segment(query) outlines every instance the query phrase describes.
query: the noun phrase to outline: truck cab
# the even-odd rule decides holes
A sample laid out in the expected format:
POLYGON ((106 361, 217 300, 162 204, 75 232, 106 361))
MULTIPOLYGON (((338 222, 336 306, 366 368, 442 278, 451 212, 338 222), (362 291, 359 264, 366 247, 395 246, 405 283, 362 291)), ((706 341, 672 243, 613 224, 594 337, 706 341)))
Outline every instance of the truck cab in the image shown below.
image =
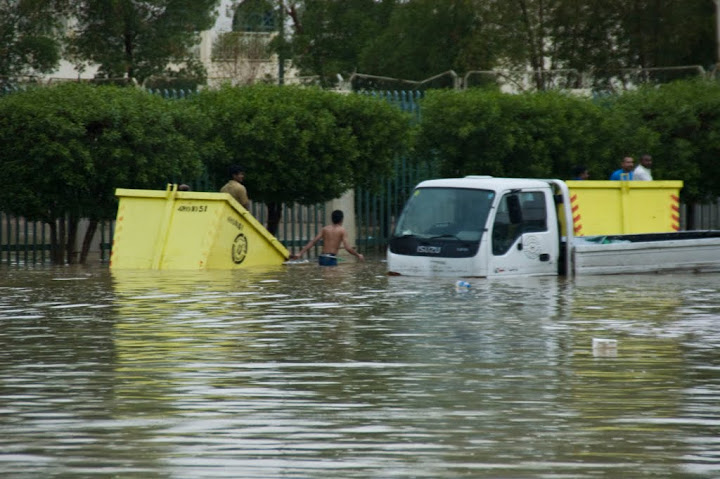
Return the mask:
POLYGON ((390 275, 477 277, 524 275, 558 275, 561 265, 560 226, 558 220, 553 183, 545 180, 498 178, 483 176, 471 176, 463 178, 428 180, 417 185, 397 222, 390 240, 387 253, 388 271, 390 275))

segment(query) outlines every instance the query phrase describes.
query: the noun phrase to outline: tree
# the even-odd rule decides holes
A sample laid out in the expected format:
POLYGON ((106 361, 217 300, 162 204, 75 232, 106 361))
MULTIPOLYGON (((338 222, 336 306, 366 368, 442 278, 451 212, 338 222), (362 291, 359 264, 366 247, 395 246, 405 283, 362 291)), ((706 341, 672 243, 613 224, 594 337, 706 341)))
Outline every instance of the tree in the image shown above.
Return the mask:
POLYGON ((461 75, 472 70, 500 70, 539 89, 548 89, 558 86, 578 88, 587 79, 593 85, 604 88, 619 80, 635 84, 648 80, 663 81, 697 73, 690 69, 683 71, 656 69, 686 65, 710 66, 715 63, 714 4, 708 0, 486 0, 389 0, 381 1, 361 0, 285 0, 286 10, 295 27, 292 43, 295 61, 305 75, 319 75, 325 84, 334 83, 337 72, 345 75, 357 71, 374 75, 412 80, 422 80, 451 69, 461 75), (642 76, 628 69, 645 69, 642 76))
MULTIPOLYGON (((570 86, 581 86, 580 73, 589 79, 592 85, 607 87, 613 79, 637 84, 649 80, 665 80, 677 78, 678 73, 669 70, 638 75, 627 70, 712 64, 714 57, 713 3, 702 0, 638 0, 631 2, 620 0, 593 1, 579 0, 490 0, 498 22, 496 33, 503 39, 505 57, 516 67, 530 66, 534 73, 534 84, 539 89, 549 88, 553 80, 548 70, 576 70, 574 74, 568 73, 570 86)), ((694 70, 687 70, 678 75, 696 74, 694 70)))
POLYGON ((715 47, 715 26, 713 21, 715 14, 714 2, 699 0, 637 0, 633 2, 626 2, 621 24, 626 32, 627 52, 631 66, 648 67, 661 67, 698 64, 705 66, 712 65, 716 62, 715 47))
MULTIPOLYGON (((371 41, 383 31, 396 0, 306 0, 302 2, 287 1, 285 5, 285 12, 292 21, 293 30, 290 42, 294 61, 303 75, 318 75, 323 86, 334 85, 337 81, 337 74, 348 76, 358 69, 361 52, 371 41)), ((279 42, 275 42, 276 48, 283 48, 279 42)))
POLYGON ((388 25, 381 34, 370 38, 362 48, 359 63, 361 71, 379 75, 412 80, 421 80, 448 70, 461 72, 481 68, 490 68, 494 60, 493 51, 487 37, 481 13, 470 0, 447 0, 440 2, 433 0, 416 0, 398 5, 393 9, 388 25))
MULTIPOLYGON (((618 69, 626 67, 627 63, 619 54, 620 44, 624 41, 625 31, 622 24, 623 12, 626 2, 619 0, 610 0, 598 2, 589 2, 581 0, 565 0, 559 4, 553 19, 552 34, 554 61, 553 67, 591 73, 595 76, 606 76, 611 72, 617 75, 618 69)), ((580 87, 579 78, 576 79, 575 87, 580 87)))
POLYGON ((211 119, 212 129, 221 140, 224 149, 207 167, 215 178, 226 180, 228 166, 234 163, 245 165, 249 196, 268 205, 268 231, 276 233, 282 203, 314 204, 340 197, 345 191, 359 184, 378 187, 379 178, 391 175, 393 159, 409 145, 410 122, 402 112, 376 99, 350 95, 346 96, 313 88, 263 85, 239 88, 226 87, 218 91, 203 91, 192 99, 211 119))
POLYGON ((172 70, 168 65, 173 64, 184 66, 186 75, 198 75, 199 66, 189 49, 197 43, 199 31, 208 29, 213 25, 217 0, 113 0, 72 0, 77 21, 76 31, 71 42, 71 50, 78 61, 88 61, 98 64, 100 73, 106 77, 135 79, 141 83, 148 77, 165 74, 172 70))
MULTIPOLYGON (((50 225, 54 263, 75 262, 74 235, 79 218, 90 218, 91 224, 83 246, 88 246, 98 220, 114 218, 117 206, 114 190, 119 187, 136 188, 158 188, 174 177, 196 178, 202 169, 202 157, 208 146, 202 143, 208 123, 197 109, 187 102, 172 102, 134 88, 100 87, 72 83, 49 88, 35 88, 0 97, 0 167, 4 173, 0 177, 0 210, 32 220, 40 220, 50 225)), ((87 252, 83 251, 80 258, 82 263, 87 252)))
POLYGON ((56 68, 60 60, 62 46, 61 39, 62 14, 65 10, 67 0, 0 0, 0 77, 49 73, 56 68))

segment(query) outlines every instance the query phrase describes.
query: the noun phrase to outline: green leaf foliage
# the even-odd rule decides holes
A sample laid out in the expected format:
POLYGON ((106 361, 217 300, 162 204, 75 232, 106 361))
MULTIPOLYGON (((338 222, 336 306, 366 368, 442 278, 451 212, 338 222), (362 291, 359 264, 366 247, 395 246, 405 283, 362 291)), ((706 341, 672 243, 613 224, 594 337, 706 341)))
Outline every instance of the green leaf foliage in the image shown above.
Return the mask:
MULTIPOLYGON (((354 72, 410 80, 428 79, 452 68, 461 78, 469 71, 503 70, 506 76, 528 79, 537 89, 550 89, 559 84, 577 88, 584 84, 603 90, 617 87, 616 81, 619 77, 632 84, 642 81, 666 81, 698 75, 698 69, 675 69, 679 66, 699 65, 708 70, 717 60, 714 1, 703 0, 390 0, 285 0, 295 29, 291 40, 296 63, 305 75, 318 75, 325 84, 334 82, 335 73, 350 74, 354 72), (526 76, 527 68, 538 71, 538 75, 526 76), (638 77, 637 68, 651 68, 638 77), (517 76, 508 70, 524 72, 517 76)), ((492 81, 493 75, 477 74, 470 81, 492 81)))
POLYGON ((423 114, 417 149, 438 159, 443 176, 477 174, 513 177, 568 177, 574 164, 583 164, 591 168, 601 163, 595 154, 605 141, 601 126, 604 121, 602 108, 587 100, 555 92, 530 93, 511 95, 489 90, 476 89, 462 92, 450 91, 430 91, 422 103, 423 114))
POLYGON ((54 70, 60 61, 61 43, 61 20, 65 11, 67 0, 1 0, 0 5, 0 77, 19 75, 30 75, 48 73, 54 70))
POLYGON ((34 219, 50 222, 67 214, 99 219, 112 218, 116 211, 115 188, 161 188, 168 179, 174 177, 196 178, 201 171, 204 146, 199 144, 206 132, 207 124, 199 110, 188 103, 168 101, 136 89, 105 86, 101 87, 72 83, 50 88, 36 88, 0 98, 0 148, 4 153, 0 158, 0 167, 5 172, 0 178, 0 210, 34 219))
MULTIPOLYGON (((114 78, 135 78, 140 82, 153 75, 161 75, 171 63, 188 65, 185 75, 192 75, 193 65, 190 47, 199 42, 198 32, 208 29, 213 25, 217 0, 165 0, 143 1, 121 0, 69 0, 73 6, 73 13, 77 21, 76 33, 70 41, 71 50, 78 60, 99 64, 101 75, 114 78)), ((204 71, 199 74, 204 77, 204 71)))
POLYGON ((492 57, 493 49, 488 45, 486 32, 478 34, 482 27, 480 13, 471 0, 416 0, 408 2, 398 2, 391 14, 387 25, 379 35, 368 38, 359 55, 360 72, 413 80, 422 80, 448 70, 463 72, 488 66, 492 57))
MULTIPOLYGON (((682 81, 651 88, 647 87, 618 96, 614 106, 628 121, 649 134, 656 140, 645 149, 653 156, 653 178, 658 179, 679 179, 685 181, 682 193, 685 200, 701 202, 720 195, 720 147, 720 83, 705 81, 682 81)), ((634 150, 640 154, 645 151, 634 150)))
POLYGON ((227 167, 232 164, 242 164, 246 169, 246 182, 251 198, 268 203, 291 203, 312 204, 337 198, 355 185, 377 185, 381 177, 391 173, 393 160, 409 143, 409 122, 405 114, 385 103, 373 98, 351 95, 347 96, 312 88, 264 85, 239 88, 226 87, 218 91, 205 91, 191 100, 211 118, 212 129, 221 141, 225 151, 208 164, 208 169, 222 184, 227 178, 227 167))
POLYGON ((371 96, 348 94, 349 95, 334 96, 330 106, 339 124, 344 128, 349 128, 352 135, 356 140, 357 158, 351 165, 354 188, 360 186, 371 191, 377 191, 381 185, 380 178, 390 178, 394 172, 393 163, 401 156, 409 152, 413 143, 415 130, 411 126, 411 117, 384 101, 371 96))
POLYGON ((646 87, 601 99, 580 98, 559 93, 543 92, 512 95, 482 90, 429 92, 422 104, 423 116, 417 149, 420 154, 437 159, 444 176, 475 174, 516 177, 550 177, 569 178, 572 165, 583 164, 589 168, 591 179, 606 180, 625 155, 637 158, 646 152, 653 156, 653 177, 657 180, 680 180, 684 181, 683 200, 690 202, 703 202, 720 195, 720 91, 720 84, 712 81, 679 81, 659 86, 646 87))
MULTIPOLYGON (((317 75, 324 86, 335 84, 338 72, 348 77, 358 66, 358 58, 362 49, 380 34, 396 1, 389 0, 305 0, 301 2, 286 2, 295 4, 302 3, 302 7, 294 6, 288 9, 295 12, 293 19, 295 26, 291 40, 295 63, 303 74, 317 75)), ((283 46, 276 42, 276 48, 283 46)))

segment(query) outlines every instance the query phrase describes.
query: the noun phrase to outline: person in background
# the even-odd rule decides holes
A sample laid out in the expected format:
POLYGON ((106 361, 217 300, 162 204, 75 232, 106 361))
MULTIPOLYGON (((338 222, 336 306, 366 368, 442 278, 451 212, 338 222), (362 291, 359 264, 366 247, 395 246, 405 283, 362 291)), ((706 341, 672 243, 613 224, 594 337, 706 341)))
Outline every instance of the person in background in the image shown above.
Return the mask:
POLYGON ((621 168, 617 170, 612 173, 609 179, 616 181, 624 181, 633 180, 634 161, 633 157, 625 156, 621 162, 621 168))
POLYGON ((249 206, 249 198, 245 186, 242 184, 245 176, 245 169, 239 165, 232 165, 229 169, 230 180, 220 189, 220 192, 228 193, 232 196, 247 210, 249 206))
POLYGON ((320 266, 337 266, 337 254, 341 245, 351 254, 357 257, 360 261, 364 261, 364 256, 355 251, 349 244, 347 232, 342 225, 344 215, 341 210, 334 210, 331 215, 332 224, 325 227, 295 255, 291 255, 291 259, 298 259, 316 243, 322 239, 323 242, 322 253, 318 258, 320 266))
POLYGON ((588 168, 582 165, 579 165, 574 168, 573 169, 573 180, 588 180, 589 178, 589 173, 588 168))
POLYGON ((652 158, 650 154, 644 154, 640 157, 639 164, 634 170, 633 175, 633 180, 644 181, 653 181, 651 170, 652 166, 652 158))

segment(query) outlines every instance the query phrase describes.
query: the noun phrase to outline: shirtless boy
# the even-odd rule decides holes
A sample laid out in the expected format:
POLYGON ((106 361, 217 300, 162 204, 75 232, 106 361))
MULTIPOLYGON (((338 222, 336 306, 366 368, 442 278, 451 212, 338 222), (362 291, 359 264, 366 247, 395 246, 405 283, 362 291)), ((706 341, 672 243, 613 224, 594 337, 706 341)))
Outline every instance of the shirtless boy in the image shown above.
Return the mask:
POLYGON ((323 227, 316 237, 307 243, 296 255, 292 255, 290 259, 297 259, 310 249, 316 243, 322 239, 323 241, 322 253, 319 257, 319 264, 323 266, 332 266, 337 265, 337 260, 336 256, 339 250, 341 245, 351 254, 357 257, 359 260, 364 261, 364 256, 356 251, 349 245, 347 232, 342 225, 344 215, 341 210, 336 210, 331 213, 332 224, 323 227))

